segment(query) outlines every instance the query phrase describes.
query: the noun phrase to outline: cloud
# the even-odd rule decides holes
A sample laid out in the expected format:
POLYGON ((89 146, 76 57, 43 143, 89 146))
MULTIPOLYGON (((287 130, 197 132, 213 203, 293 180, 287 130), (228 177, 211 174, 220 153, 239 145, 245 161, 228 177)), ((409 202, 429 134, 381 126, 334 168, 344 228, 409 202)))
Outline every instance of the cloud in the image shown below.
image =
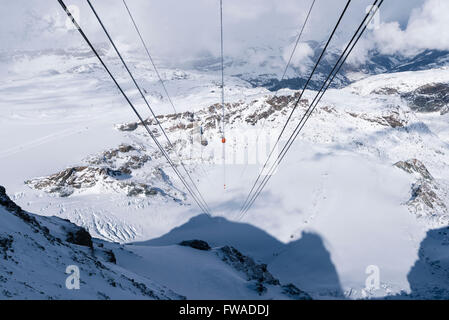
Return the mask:
POLYGON ((405 27, 401 27, 400 23, 396 21, 382 23, 379 28, 374 30, 362 41, 358 44, 353 56, 351 57, 350 62, 355 63, 361 63, 366 59, 368 51, 375 49, 384 54, 399 54, 405 56, 412 56, 426 49, 445 50, 449 50, 449 20, 447 16, 449 12, 449 1, 445 0, 427 0, 422 6, 413 10, 410 15, 407 23, 405 27))
MULTIPOLYGON (((311 62, 310 58, 314 55, 314 51, 309 44, 303 42, 298 44, 298 46, 295 51, 294 55, 292 57, 290 65, 293 67, 298 67, 301 73, 306 71, 308 66, 311 62)), ((294 42, 286 47, 283 52, 283 61, 288 62, 291 55, 294 47, 294 42)))
MULTIPOLYGON (((219 0, 126 0, 154 56, 175 66, 186 60, 202 56, 218 57, 220 48, 219 0)), ((272 55, 276 55, 285 62, 289 56, 297 34, 304 20, 312 0, 223 0, 224 12, 225 55, 262 61, 272 55)), ((381 28, 367 34, 358 45, 350 61, 363 61, 368 51, 375 47, 384 53, 398 53, 409 54, 421 49, 449 49, 448 22, 445 16, 449 9, 449 0, 408 0, 404 1, 386 1, 381 10, 381 28)), ((31 50, 49 48, 66 48, 85 45, 75 30, 68 31, 66 27, 67 17, 56 1, 34 0, 11 0, 2 2, 2 11, 6 12, 0 21, 0 32, 1 50, 31 50)), ((142 50, 137 36, 121 0, 94 0, 93 3, 112 36, 123 50, 142 50)), ((322 41, 326 40, 347 0, 317 0, 303 37, 303 41, 311 40, 322 41)), ((365 14, 365 9, 373 0, 360 0, 352 2, 332 45, 341 46, 347 41, 365 14)), ((66 0, 66 4, 77 5, 80 10, 80 24, 95 44, 107 41, 85 0, 66 0)), ((293 61, 294 66, 301 68, 308 60, 312 53, 308 45, 301 43, 293 61)))

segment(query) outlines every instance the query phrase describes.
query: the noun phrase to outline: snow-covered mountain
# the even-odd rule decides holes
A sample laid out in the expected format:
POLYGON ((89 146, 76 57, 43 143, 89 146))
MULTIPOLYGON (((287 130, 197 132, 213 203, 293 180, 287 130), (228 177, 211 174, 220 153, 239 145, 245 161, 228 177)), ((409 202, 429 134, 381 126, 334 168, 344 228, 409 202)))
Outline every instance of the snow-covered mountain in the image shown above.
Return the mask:
MULTIPOLYGON (((5 220, 2 236, 7 259, 5 278, 15 260, 25 265, 28 275, 34 267, 23 260, 28 249, 49 246, 45 253, 56 261, 51 270, 61 275, 47 286, 43 272, 29 289, 19 275, 2 286, 15 297, 39 297, 39 288, 45 288, 43 297, 92 298, 104 297, 147 298, 134 283, 142 283, 159 298, 291 298, 306 293, 313 298, 414 297, 448 297, 446 242, 449 213, 449 116, 448 109, 449 75, 445 52, 425 52, 413 58, 372 55, 356 77, 351 67, 346 67, 337 87, 329 90, 257 202, 245 216, 239 218, 239 209, 259 171, 263 155, 253 163, 245 163, 255 138, 276 137, 299 94, 285 87, 296 88, 304 78, 291 73, 276 96, 270 90, 279 85, 273 80, 277 71, 262 72, 265 65, 234 61, 227 62, 226 97, 227 149, 234 161, 226 166, 226 190, 223 190, 223 169, 216 152, 221 150, 219 95, 219 76, 212 61, 204 60, 179 69, 160 67, 179 114, 174 114, 149 63, 140 55, 129 53, 125 56, 165 129, 211 207, 212 218, 200 212, 97 62, 86 48, 63 51, 2 53, 0 75, 0 178, 12 200, 32 215, 40 226, 33 235, 31 225, 10 211, 1 209, 5 220), (66 264, 82 256, 87 274, 93 273, 92 282, 86 280, 87 291, 71 292, 64 288, 66 264), (93 236, 92 249, 67 242, 67 230, 76 230, 83 227, 93 236), (366 291, 367 266, 376 265, 380 271, 380 288, 366 291), (193 239, 205 241, 212 248, 206 251, 177 245, 193 239), (63 244, 52 244, 43 231, 43 226, 63 244), (107 260, 107 250, 114 252, 116 264, 107 260), (98 272, 97 260, 106 267, 103 273, 98 272), (119 284, 119 289, 109 285, 108 278, 119 284), (234 263, 241 254, 246 264, 234 263), (263 274, 261 282, 253 274, 263 274)), ((150 115, 109 47, 104 47, 101 52, 145 118, 150 115)), ((290 133, 315 94, 313 85, 305 94, 287 129, 290 133)), ((337 51, 332 51, 315 80, 322 78, 337 51)), ((147 123, 162 142, 163 137, 154 120, 148 118, 147 123)), ((43 263, 37 271, 47 272, 43 263)))
MULTIPOLYGON (((325 44, 314 41, 307 41, 303 43, 311 49, 312 53, 301 62, 300 66, 291 64, 284 79, 280 82, 285 66, 285 58, 283 58, 283 47, 260 47, 247 49, 246 55, 226 59, 226 66, 227 74, 247 81, 255 87, 264 87, 272 91, 287 88, 297 90, 303 88, 314 65, 321 53, 325 44), (257 55, 264 57, 264 59, 257 59, 257 55)), ((392 73, 440 68, 449 64, 449 52, 438 50, 424 50, 411 56, 406 56, 399 54, 385 54, 370 49, 365 60, 361 62, 344 65, 331 86, 342 88, 357 79, 369 75, 375 75, 383 73, 392 73)), ((331 45, 322 61, 318 66, 315 74, 308 86, 312 89, 319 89, 341 54, 342 49, 331 45)), ((217 59, 205 57, 187 64, 198 70, 207 71, 218 71, 219 64, 217 59)))
POLYGON ((2 262, 0 266, 0 299, 187 299, 204 299, 208 298, 221 299, 239 298, 244 299, 310 299, 310 295, 291 284, 282 285, 267 269, 266 264, 258 264, 250 257, 244 255, 236 249, 228 246, 212 248, 204 241, 196 240, 181 241, 176 245, 162 247, 122 245, 92 238, 86 230, 58 217, 44 217, 25 212, 8 197, 4 188, 0 185, 0 258, 2 262), (78 268, 76 281, 71 279, 73 268, 78 268), (176 293, 170 287, 183 294, 176 293))

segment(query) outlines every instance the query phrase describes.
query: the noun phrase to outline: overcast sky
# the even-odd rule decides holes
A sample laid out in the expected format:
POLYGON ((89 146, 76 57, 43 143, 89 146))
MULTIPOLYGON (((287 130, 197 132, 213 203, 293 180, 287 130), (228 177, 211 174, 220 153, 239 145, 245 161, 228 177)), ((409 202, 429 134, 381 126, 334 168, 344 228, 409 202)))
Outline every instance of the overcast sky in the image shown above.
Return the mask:
MULTIPOLYGON (((219 0, 126 0, 154 55, 168 58, 191 57, 201 54, 217 55, 219 51, 219 0)), ((384 52, 409 54, 425 48, 434 49, 449 49, 449 0, 385 0, 380 12, 380 28, 369 32, 355 54, 355 59, 363 59, 365 51, 375 47, 384 52)), ((267 47, 284 48, 287 53, 303 21, 312 0, 224 0, 225 50, 227 56, 241 56, 249 47, 267 47)), ((82 45, 82 40, 75 30, 68 31, 66 25, 66 17, 56 0, 1 0, 0 38, 2 50, 19 49, 65 48, 82 45)), ((127 15, 122 0, 91 0, 103 21, 122 48, 140 48, 137 36, 127 15)), ((304 40, 324 40, 334 25, 347 0, 317 0, 304 36, 304 40)), ((373 0, 353 0, 339 32, 336 45, 341 45, 350 38, 352 32, 364 16, 366 8, 373 0)), ((81 25, 94 42, 102 42, 106 41, 85 0, 67 0, 66 5, 76 5, 79 9, 81 25)), ((308 54, 306 47, 302 54, 308 54)))

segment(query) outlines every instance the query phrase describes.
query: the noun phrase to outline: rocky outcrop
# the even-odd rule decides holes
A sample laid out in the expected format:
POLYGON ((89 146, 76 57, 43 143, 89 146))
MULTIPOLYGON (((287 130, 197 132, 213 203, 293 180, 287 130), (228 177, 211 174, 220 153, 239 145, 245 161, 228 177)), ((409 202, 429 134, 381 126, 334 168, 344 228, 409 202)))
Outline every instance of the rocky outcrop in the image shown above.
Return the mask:
POLYGON ((274 285, 279 285, 279 281, 276 279, 268 272, 266 264, 257 264, 253 259, 249 257, 244 255, 236 249, 232 247, 228 246, 224 246, 219 250, 219 254, 222 260, 231 265, 236 269, 243 272, 248 276, 248 280, 255 280, 260 283, 264 283, 274 285))
POLYGON ((0 186, 0 206, 1 206, 7 210, 9 211, 17 214, 23 212, 20 206, 19 206, 9 198, 9 197, 6 193, 6 189, 2 186, 0 186))
POLYGON ((407 172, 411 174, 414 174, 419 178, 430 181, 434 180, 430 173, 422 162, 416 159, 411 159, 404 161, 400 161, 394 164, 397 167, 402 169, 407 172))
POLYGON ((425 181, 418 181, 412 185, 411 192, 411 197, 408 203, 414 207, 415 207, 417 211, 424 206, 430 209, 434 209, 436 212, 446 211, 447 209, 444 203, 438 196, 436 191, 438 188, 431 184, 425 181), (436 210, 439 208, 442 211, 436 210))
MULTIPOLYGON (((290 111, 293 105, 300 97, 300 93, 297 92, 289 95, 275 96, 267 96, 260 100, 255 100, 248 103, 240 101, 233 103, 226 103, 225 106, 226 111, 225 118, 226 123, 233 124, 240 120, 247 124, 254 125, 260 121, 269 117, 277 113, 285 114, 290 111), (258 105, 258 110, 250 114, 244 115, 246 110, 254 105, 258 105)), ((205 131, 217 129, 217 124, 222 121, 221 108, 221 104, 213 104, 194 113, 188 111, 183 113, 163 115, 157 116, 158 120, 167 132, 191 130, 201 125, 205 131)), ((133 131, 142 125, 140 122, 131 122, 117 126, 118 130, 125 131, 133 131)), ((158 130, 156 120, 149 118, 143 121, 145 124, 158 130)), ((308 106, 309 101, 306 99, 302 99, 299 103, 299 107, 304 107, 308 106)))
POLYGON ((429 112, 439 112, 442 114, 449 112, 449 84, 445 83, 435 83, 431 84, 427 84, 420 87, 413 91, 405 93, 400 96, 407 101, 410 108, 415 111, 428 113, 429 112))
POLYGON ((77 190, 85 190, 93 187, 97 185, 101 185, 109 190, 113 190, 124 193, 128 196, 132 197, 139 196, 146 196, 144 197, 154 196, 159 194, 165 196, 178 200, 177 198, 172 196, 161 188, 152 186, 147 184, 129 180, 130 176, 122 171, 114 170, 107 168, 100 168, 84 166, 78 167, 68 168, 56 174, 46 177, 32 179, 25 182, 31 187, 36 189, 55 194, 61 197, 67 197, 71 195, 77 190))
POLYGON ((40 232, 50 240, 53 241, 54 239, 49 236, 49 232, 48 228, 41 226, 41 225, 34 216, 31 215, 26 212, 19 206, 14 202, 10 198, 6 193, 6 189, 2 186, 0 186, 0 208, 3 208, 12 213, 30 226, 36 233, 40 232))
POLYGON ((0 237, 0 252, 3 256, 3 259, 6 260, 11 259, 12 256, 8 254, 8 251, 12 251, 13 253, 12 245, 13 241, 13 237, 10 235, 9 235, 5 237, 0 237))
POLYGON ((68 221, 55 217, 41 217, 24 211, 8 197, 4 188, 0 185, 0 299, 10 298, 21 299, 153 299, 185 299, 185 297, 177 294, 166 288, 119 266, 113 251, 125 250, 120 244, 107 242, 92 238, 88 231, 68 221), (67 270, 68 266, 77 268, 80 273, 80 290, 70 290, 67 286, 67 280, 70 274, 67 270))
MULTIPOLYGON (((298 93, 290 95, 284 96, 275 96, 268 98, 265 102, 262 107, 264 109, 263 111, 259 110, 251 114, 245 118, 246 123, 253 125, 264 119, 268 119, 269 117, 277 112, 281 112, 285 113, 291 111, 295 102, 296 102, 299 97, 298 93)), ((302 99, 299 102, 299 107, 308 107, 308 99, 302 99)))
POLYGON ((386 95, 395 95, 399 94, 399 91, 397 89, 388 87, 382 87, 378 89, 372 91, 371 94, 386 95))
MULTIPOLYGON (((181 129, 192 128, 193 126, 188 124, 195 121, 195 114, 191 112, 187 111, 186 112, 174 114, 160 115, 156 116, 157 120, 150 118, 144 119, 143 123, 147 126, 158 126, 158 121, 161 125, 167 123, 176 124, 170 127, 165 127, 164 130, 172 131, 176 129, 181 129)), ((133 122, 121 124, 116 127, 119 131, 135 131, 137 128, 142 127, 142 122, 133 122)), ((152 132, 156 134, 156 136, 159 135, 159 127, 152 132)))
POLYGON ((242 253, 233 247, 229 246, 225 246, 218 249, 217 254, 223 261, 231 266, 235 269, 245 274, 249 282, 251 287, 261 295, 263 295, 267 290, 266 286, 271 286, 280 287, 283 293, 291 298, 301 300, 310 300, 311 298, 307 293, 299 289, 295 286, 293 284, 281 285, 278 279, 275 278, 268 270, 266 264, 257 264, 251 257, 243 255, 242 253))
POLYGON ((24 182, 34 189, 44 190, 43 191, 56 194, 61 197, 67 197, 73 194, 76 189, 87 189, 93 187, 101 181, 108 183, 114 182, 115 178, 123 176, 123 172, 117 170, 113 170, 109 168, 101 168, 85 166, 78 166, 65 169, 55 174, 46 177, 36 178, 24 182))
POLYGON ((394 108, 387 113, 377 116, 373 115, 369 115, 365 113, 358 113, 350 112, 349 115, 355 118, 363 119, 364 120, 370 122, 379 124, 383 126, 394 128, 401 128, 406 126, 407 120, 400 115, 399 108, 394 109, 394 108))
POLYGON ((122 124, 117 126, 118 130, 123 131, 133 131, 137 129, 138 125, 136 122, 131 122, 133 123, 128 123, 122 124))
POLYGON ((87 230, 81 227, 73 226, 72 230, 68 231, 66 241, 70 243, 88 247, 93 249, 93 244, 91 236, 87 230))
POLYGON ((184 246, 192 247, 193 248, 199 250, 207 251, 211 249, 211 248, 208 243, 202 240, 187 240, 180 242, 179 245, 184 246))
MULTIPOLYGON (((168 177, 161 171, 162 169, 154 171, 152 180, 161 186, 141 182, 133 177, 134 173, 141 169, 151 160, 150 156, 146 154, 144 148, 123 144, 117 148, 106 151, 99 155, 90 157, 86 160, 87 165, 71 167, 46 177, 41 177, 32 179, 24 182, 30 187, 63 197, 71 196, 74 192, 86 190, 96 187, 101 187, 110 191, 123 193, 131 197, 138 197, 136 196, 149 197, 159 195, 170 198, 176 201, 181 201, 176 197, 171 195, 169 191, 164 191, 163 186, 170 184, 168 177)), ((169 190, 172 188, 165 188, 169 190)))
POLYGON ((92 157, 88 159, 88 163, 95 165, 106 165, 119 171, 123 174, 131 174, 133 170, 139 169, 143 167, 147 162, 151 160, 150 156, 145 153, 145 149, 125 144, 121 144, 117 149, 108 150, 97 156, 92 157))
POLYGON ((446 223, 449 219, 447 206, 442 199, 441 195, 442 191, 437 181, 432 176, 428 170, 422 162, 416 159, 410 159, 405 161, 400 161, 394 164, 397 167, 415 176, 416 180, 411 187, 411 195, 407 203, 409 210, 419 218, 424 218, 434 220, 438 223, 446 223))

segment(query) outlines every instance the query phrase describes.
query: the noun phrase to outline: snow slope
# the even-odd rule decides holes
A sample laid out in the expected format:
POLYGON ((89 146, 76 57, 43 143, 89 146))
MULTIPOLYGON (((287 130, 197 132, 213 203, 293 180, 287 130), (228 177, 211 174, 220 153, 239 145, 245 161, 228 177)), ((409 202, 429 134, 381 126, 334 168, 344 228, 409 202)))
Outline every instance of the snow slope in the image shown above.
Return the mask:
POLYGON ((311 298, 306 293, 292 285, 281 285, 264 266, 255 264, 251 258, 244 255, 234 248, 226 247, 205 251, 186 246, 174 245, 169 247, 135 246, 126 246, 91 238, 87 231, 65 220, 55 217, 42 217, 25 212, 8 197, 4 188, 0 186, 0 270, 0 299, 191 299, 298 299, 311 298), (67 287, 67 280, 73 271, 73 267, 79 268, 80 283, 77 289, 67 287), (168 288, 174 288, 179 294, 168 288))
MULTIPOLYGON (((12 202, 6 194, 4 188, 0 186, 1 249, 2 253, 0 269, 0 297, 4 299, 147 299, 179 299, 181 296, 145 278, 132 273, 116 265, 115 258, 111 249, 105 249, 103 240, 93 242, 85 231, 65 220, 57 218, 47 218, 32 215, 23 211, 12 202), (81 290, 70 290, 66 288, 66 268, 74 265, 80 269, 81 290)), ((121 250, 120 245, 111 245, 116 250, 121 250)))
MULTIPOLYGON (((194 124, 209 125, 204 132, 209 145, 201 147, 197 135, 198 127, 187 128, 190 121, 187 113, 182 119, 167 116, 172 112, 148 64, 138 56, 128 57, 158 114, 165 114, 161 122, 176 143, 212 210, 213 218, 202 216, 189 197, 181 192, 181 186, 140 127, 130 131, 119 131, 120 125, 135 121, 116 90, 90 55, 81 51, 81 57, 60 53, 16 57, 16 62, 8 65, 8 76, 0 80, 0 177, 15 201, 27 210, 41 215, 62 217, 88 229, 95 237, 118 242, 148 242, 152 248, 131 246, 146 264, 151 254, 165 250, 178 254, 176 244, 182 240, 201 239, 216 247, 231 245, 267 265, 271 273, 283 283, 292 283, 315 297, 364 297, 367 266, 376 265, 380 270, 381 288, 368 295, 385 296, 410 291, 409 271, 418 259, 420 245, 429 230, 448 226, 449 148, 448 114, 416 112, 401 95, 428 84, 449 82, 446 68, 372 76, 356 82, 344 89, 330 89, 254 207, 240 220, 238 211, 260 168, 260 164, 227 164, 227 189, 223 192, 223 168, 208 152, 221 146, 216 119, 217 109, 213 105, 219 101, 218 75, 210 71, 162 70, 178 110, 194 112, 194 124), (68 198, 23 184, 27 180, 44 178, 76 166, 106 167, 118 170, 125 158, 120 157, 95 165, 88 161, 116 148, 121 144, 143 147, 141 154, 152 158, 144 166, 134 169, 125 181, 144 183, 170 194, 177 191, 177 201, 163 195, 147 196, 140 194, 131 196, 117 186, 120 181, 115 179, 110 189, 101 183, 77 189, 68 198), (416 158, 427 168, 434 179, 420 189, 421 178, 393 165, 416 158), (154 175, 155 168, 161 168, 166 175, 154 175), (425 203, 428 198, 433 199, 430 206, 425 203), (190 152, 192 144, 198 151, 190 152)), ((226 80, 229 121, 227 128, 229 136, 249 135, 274 136, 284 122, 294 101, 293 91, 281 90, 275 100, 266 89, 255 88, 233 76, 226 80)), ((139 102, 137 94, 106 49, 104 53, 135 102, 139 102)), ((249 145, 229 138, 228 149, 244 155, 249 145)), ((297 123, 305 107, 304 101, 293 116, 292 123, 297 123)), ((183 284, 173 290, 185 296, 183 284)), ((305 99, 311 99, 315 92, 306 90, 305 99)), ((170 280, 162 271, 156 276, 170 280)), ((231 293, 240 296, 241 292, 229 289, 231 293)))

